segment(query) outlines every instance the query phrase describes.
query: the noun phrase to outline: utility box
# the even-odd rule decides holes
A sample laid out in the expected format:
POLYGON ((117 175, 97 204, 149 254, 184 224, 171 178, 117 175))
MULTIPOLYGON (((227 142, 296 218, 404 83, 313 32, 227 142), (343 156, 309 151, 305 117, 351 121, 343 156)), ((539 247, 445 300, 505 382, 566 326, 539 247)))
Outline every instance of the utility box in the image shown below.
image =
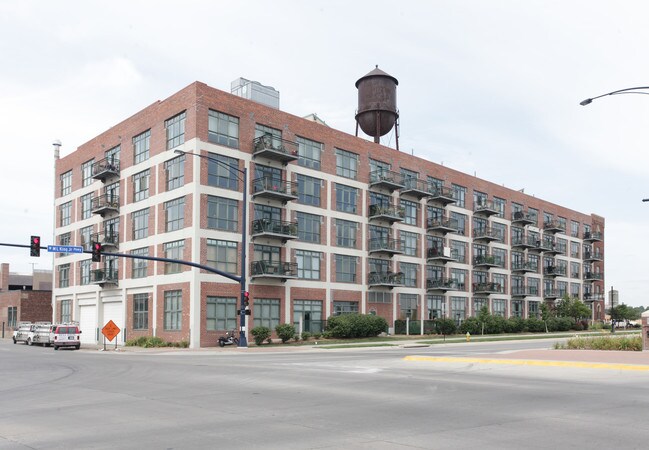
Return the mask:
POLYGON ((643 351, 649 351, 649 311, 644 311, 641 316, 642 330, 642 337, 643 351))

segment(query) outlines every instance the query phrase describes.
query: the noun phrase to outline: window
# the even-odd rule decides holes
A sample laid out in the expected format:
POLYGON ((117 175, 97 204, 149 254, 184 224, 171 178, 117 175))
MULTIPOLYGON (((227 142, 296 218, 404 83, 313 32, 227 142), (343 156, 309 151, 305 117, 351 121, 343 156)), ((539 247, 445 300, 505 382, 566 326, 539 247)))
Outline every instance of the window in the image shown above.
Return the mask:
POLYGON ((473 317, 477 317, 480 312, 482 308, 487 307, 488 309, 488 300, 485 298, 474 298, 473 301, 473 307, 472 314, 473 312, 473 317))
MULTIPOLYGON (((84 250, 90 250, 91 248, 93 227, 91 226, 86 226, 88 227, 81 228, 79 233, 80 241, 81 244, 84 248, 84 250)), ((67 244, 63 244, 61 245, 65 245, 67 244)))
POLYGON ((105 151, 105 157, 110 163, 114 163, 119 161, 121 147, 122 146, 118 145, 105 151))
POLYGON ((572 222, 571 220, 571 237, 579 237, 579 222, 577 222, 573 220, 572 222))
POLYGON ((401 231, 400 235, 401 241, 401 249, 405 255, 412 256, 417 256, 418 244, 419 235, 417 233, 413 233, 404 231, 401 231))
MULTIPOLYGON (((145 278, 147 275, 148 264, 148 260, 142 259, 132 258, 132 272, 131 277, 135 279, 136 278, 145 278)), ((149 256, 149 251, 147 247, 143 248, 135 249, 130 252, 132 255, 143 256, 149 256)))
POLYGON ((238 225, 238 204, 237 200, 230 199, 212 196, 208 196, 207 203, 207 227, 211 229, 218 229, 228 231, 237 231, 238 225))
POLYGON ((473 199, 474 209, 478 206, 485 206, 487 202, 488 197, 487 194, 477 191, 474 190, 473 195, 473 199))
POLYGON ((70 201, 60 205, 60 227, 70 225, 71 221, 71 216, 72 202, 70 201))
MULTIPOLYGON (((175 241, 163 244, 164 257, 170 259, 175 259, 179 260, 183 258, 184 244, 184 240, 175 241)), ((181 264, 169 262, 165 262, 165 274, 170 274, 177 273, 181 272, 181 264)))
POLYGON ((273 149, 280 149, 282 145, 282 134, 281 130, 276 129, 260 124, 255 124, 255 139, 259 138, 263 136, 270 139, 269 143, 273 149))
POLYGON ((451 271, 451 279, 460 291, 466 291, 466 284, 465 284, 467 276, 467 271, 463 269, 457 269, 453 268, 451 271))
POLYGON ((579 258, 580 256, 580 246, 578 242, 575 242, 571 241, 570 244, 570 256, 574 258, 579 258))
POLYGON ((135 202, 143 200, 149 197, 149 192, 150 170, 149 169, 133 175, 133 201, 135 202))
POLYGON ((69 195, 72 191, 72 172, 71 170, 69 171, 64 173, 60 175, 60 182, 61 196, 69 195))
POLYGON ((7 310, 8 323, 8 327, 13 328, 15 328, 17 323, 17 306, 9 306, 7 310))
POLYGON ((296 329, 308 332, 317 332, 319 333, 323 331, 322 308, 322 301, 312 300, 295 300, 293 303, 293 322, 296 329))
POLYGON ((407 318, 412 319, 417 319, 418 317, 417 311, 418 301, 418 294, 399 294, 399 309, 400 311, 399 318, 403 319, 407 318))
POLYGON ((368 258, 368 263, 370 272, 377 272, 383 274, 388 273, 390 269, 390 262, 386 260, 382 259, 372 258, 368 258))
POLYGON ((466 196, 467 188, 464 187, 459 185, 452 184, 453 195, 456 201, 456 206, 465 208, 466 204, 466 196))
POLYGON ((358 302, 342 301, 333 301, 333 315, 336 316, 345 314, 349 314, 358 313, 358 302))
POLYGON ((88 193, 80 197, 81 215, 81 220, 87 219, 91 217, 92 205, 92 193, 88 193))
POLYGON ((356 212, 358 193, 358 189, 344 185, 336 183, 335 185, 336 191, 336 210, 342 212, 346 212, 355 214, 356 212))
POLYGON ((173 200, 164 203, 164 208, 166 212, 166 231, 168 232, 178 230, 184 228, 184 211, 185 201, 184 197, 173 200))
POLYGON ((185 142, 184 138, 186 113, 183 112, 165 121, 167 149, 172 149, 184 143, 185 142))
POLYGON ((387 174, 391 169, 391 164, 376 160, 369 158, 370 174, 370 182, 378 181, 383 176, 387 174))
POLYGON ((407 169, 401 167, 401 177, 404 184, 407 188, 417 188, 417 182, 419 175, 417 172, 407 169))
POLYGON ((536 296, 539 295, 539 283, 540 283, 538 278, 527 278, 528 292, 532 295, 536 296))
POLYGON ((357 258, 353 256, 335 254, 336 270, 336 282, 356 283, 356 272, 357 258))
POLYGON ((238 191, 238 182, 239 160, 225 156, 213 153, 209 153, 210 160, 208 160, 208 185, 238 191), (215 162, 214 160, 221 162, 219 163, 215 162))
POLYGON ((495 197, 493 199, 493 203, 495 208, 498 212, 497 218, 498 217, 504 218, 505 216, 505 212, 506 200, 501 198, 495 197))
POLYGON ((298 202, 303 204, 316 206, 320 206, 320 200, 321 180, 316 178, 309 177, 304 175, 299 174, 297 175, 298 191, 298 202))
POLYGON ((494 248, 496 247, 492 248, 492 254, 494 257, 494 261, 498 266, 502 268, 506 267, 506 258, 507 252, 505 249, 499 248, 494 248))
POLYGON ((451 297, 451 318, 456 321, 456 324, 460 324, 466 316, 466 310, 465 312, 466 304, 466 299, 463 297, 451 297))
POLYGON ((238 316, 237 311, 237 299, 233 297, 220 297, 208 296, 207 298, 206 325, 206 329, 209 331, 220 330, 233 330, 237 328, 237 320, 238 316))
POLYGON ((296 141, 298 145, 298 165, 318 170, 320 170, 321 158, 323 144, 301 137, 297 137, 296 141))
POLYGON ((299 239, 306 242, 319 243, 321 242, 320 237, 321 216, 309 214, 301 212, 297 212, 298 234, 299 239))
POLYGON ((69 287, 70 278, 69 280, 70 272, 70 264, 63 264, 58 266, 59 278, 59 288, 64 288, 69 287))
POLYGON ((428 317, 429 320, 445 317, 446 315, 446 310, 445 297, 438 295, 427 295, 428 317))
POLYGON ((465 242, 452 240, 451 243, 451 255, 456 262, 462 263, 466 263, 466 251, 467 245, 465 242))
POLYGON ((495 299, 492 304, 493 310, 493 315, 496 316, 505 317, 505 302, 507 301, 500 299, 495 299))
POLYGON ((164 330, 169 331, 177 331, 182 329, 182 291, 178 290, 172 291, 164 291, 164 330))
POLYGON ((132 138, 133 146, 134 160, 134 164, 137 164, 149 159, 150 143, 150 129, 132 138))
POLYGON ((414 202, 407 200, 401 199, 401 207, 404 211, 404 223, 411 225, 417 225, 417 216, 418 204, 414 202))
POLYGON ((388 292, 381 292, 371 291, 367 293, 368 303, 375 303, 392 304, 392 294, 388 292))
POLYGON ((335 219, 336 235, 336 245, 339 247, 356 248, 356 241, 358 225, 357 223, 340 219, 335 219))
POLYGON ((181 156, 165 162, 165 168, 167 180, 166 183, 168 191, 184 186, 184 171, 185 155, 181 155, 181 156))
POLYGON ((494 284, 495 282, 496 288, 496 290, 500 293, 505 293, 506 291, 506 275, 496 273, 492 275, 492 280, 494 284))
POLYGON ((277 247, 268 245, 254 244, 254 261, 266 261, 274 263, 279 263, 280 249, 281 248, 277 247))
POLYGON ((498 238, 498 241, 504 243, 505 241, 505 237, 507 233, 506 229, 506 225, 501 223, 496 222, 492 222, 492 229, 494 233, 498 238))
POLYGON ((573 298, 580 298, 580 284, 576 283, 570 283, 570 296, 573 298))
POLYGON ((92 175, 93 177, 93 171, 92 167, 94 163, 94 159, 91 159, 81 165, 82 179, 82 188, 91 184, 93 180, 92 175))
POLYGON ((90 284, 90 269, 92 261, 90 260, 85 260, 80 262, 80 284, 82 285, 86 285, 90 284))
POLYGON ((511 303, 511 317, 516 317, 521 318, 523 315, 523 301, 519 300, 512 300, 511 303))
POLYGON ((261 298, 254 300, 253 308, 254 322, 253 320, 254 327, 260 326, 264 326, 274 330, 276 326, 280 323, 280 299, 267 299, 261 298))
POLYGON ((416 264, 401 262, 399 267, 404 274, 404 285, 410 287, 417 287, 417 274, 418 264, 416 264))
POLYGON ((140 294, 134 294, 133 299, 133 330, 144 330, 148 329, 148 294, 144 293, 140 294))
POLYGON ((232 116, 213 110, 209 110, 208 115, 208 141, 233 148, 239 148, 239 118, 232 116))
MULTIPOLYGON (((71 245, 71 232, 61 234, 58 238, 58 241, 59 245, 71 245)), ((67 253, 60 253, 59 255, 63 256, 67 255, 67 253)), ((86 227, 91 229, 93 228, 91 227, 86 227)))
POLYGON ((530 219, 533 223, 532 222, 532 226, 537 226, 538 220, 538 210, 534 208, 528 207, 528 215, 530 219))
POLYGON ((459 213, 455 212, 451 212, 450 214, 451 222, 457 224, 457 230, 458 234, 463 235, 465 235, 466 229, 466 215, 459 213))
POLYGON ((529 301, 528 304, 528 317, 531 318, 538 318, 539 316, 539 302, 537 301, 529 301))
POLYGON ((61 323, 66 323, 71 322, 72 318, 71 311, 71 300, 62 300, 60 305, 61 307, 60 313, 60 317, 61 323))
POLYGON ((557 219, 558 226, 565 232, 567 224, 567 219, 563 217, 558 216, 557 219))
POLYGON ((544 211, 543 214, 543 223, 546 224, 552 224, 553 222, 553 215, 550 213, 544 211))
POLYGON ((298 278, 306 279, 319 280, 320 278, 320 262, 321 254, 320 252, 316 252, 301 250, 296 250, 296 259, 298 266, 298 278))
POLYGON ((353 153, 340 149, 336 149, 336 174, 340 176, 353 179, 357 179, 358 164, 359 158, 358 154, 353 153))
POLYGON ((571 269, 570 270, 570 277, 572 278, 579 279, 580 277, 580 264, 577 262, 571 262, 570 265, 571 269))
POLYGON ((237 242, 211 239, 207 239, 207 265, 222 271, 233 274, 237 272, 238 255, 237 250, 237 242))
POLYGON ((133 212, 131 215, 133 226, 133 240, 142 239, 148 237, 149 212, 148 208, 133 212))

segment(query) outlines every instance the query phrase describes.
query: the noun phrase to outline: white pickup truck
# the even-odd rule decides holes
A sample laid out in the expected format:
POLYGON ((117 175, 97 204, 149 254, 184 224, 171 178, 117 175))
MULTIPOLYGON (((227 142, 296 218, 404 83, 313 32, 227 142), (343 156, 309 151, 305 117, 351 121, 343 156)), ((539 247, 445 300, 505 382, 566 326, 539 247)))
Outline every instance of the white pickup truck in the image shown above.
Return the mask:
POLYGON ((19 342, 23 342, 27 345, 29 336, 34 326, 33 322, 19 322, 16 327, 13 333, 12 339, 14 344, 19 342))
POLYGON ((52 343, 52 338, 51 334, 54 327, 51 322, 36 322, 32 328, 28 336, 27 340, 27 344, 30 345, 37 344, 49 347, 52 343))

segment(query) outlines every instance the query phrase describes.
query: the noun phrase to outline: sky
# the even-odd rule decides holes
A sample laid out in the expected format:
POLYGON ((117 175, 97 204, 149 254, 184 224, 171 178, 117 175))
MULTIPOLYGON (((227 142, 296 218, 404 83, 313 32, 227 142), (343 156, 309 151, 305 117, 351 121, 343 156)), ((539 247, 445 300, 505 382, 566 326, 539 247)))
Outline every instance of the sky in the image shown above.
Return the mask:
MULTIPOLYGON (((332 127, 353 134, 357 94, 354 82, 377 66, 399 80, 400 150, 585 213, 605 216, 606 290, 618 289, 621 303, 648 306, 649 273, 644 258, 649 251, 649 199, 649 95, 621 95, 604 97, 582 107, 580 100, 624 88, 649 85, 648 28, 649 4, 645 1, 493 0, 363 1, 198 1, 71 1, 0 0, 0 121, 4 143, 0 161, 0 243, 28 244, 30 234, 43 236, 43 246, 52 242, 54 167, 52 142, 61 140, 61 157, 138 111, 197 80, 226 91, 238 76, 257 81, 280 90, 280 109, 299 116, 315 113, 332 127)), ((27 249, 0 247, 0 262, 10 262, 12 271, 29 273, 34 269, 51 269, 51 257, 29 258, 27 249)), ((381 142, 395 147, 393 134, 381 142)))

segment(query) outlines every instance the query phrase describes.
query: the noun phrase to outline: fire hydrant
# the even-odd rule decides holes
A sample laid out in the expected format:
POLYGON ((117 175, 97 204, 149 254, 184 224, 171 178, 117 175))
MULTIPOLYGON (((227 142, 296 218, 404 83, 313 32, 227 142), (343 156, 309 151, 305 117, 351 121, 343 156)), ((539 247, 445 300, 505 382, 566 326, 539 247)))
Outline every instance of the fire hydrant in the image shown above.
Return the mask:
POLYGON ((471 338, 471 336, 469 332, 467 332, 466 335, 466 341, 469 342, 470 342, 471 338))

